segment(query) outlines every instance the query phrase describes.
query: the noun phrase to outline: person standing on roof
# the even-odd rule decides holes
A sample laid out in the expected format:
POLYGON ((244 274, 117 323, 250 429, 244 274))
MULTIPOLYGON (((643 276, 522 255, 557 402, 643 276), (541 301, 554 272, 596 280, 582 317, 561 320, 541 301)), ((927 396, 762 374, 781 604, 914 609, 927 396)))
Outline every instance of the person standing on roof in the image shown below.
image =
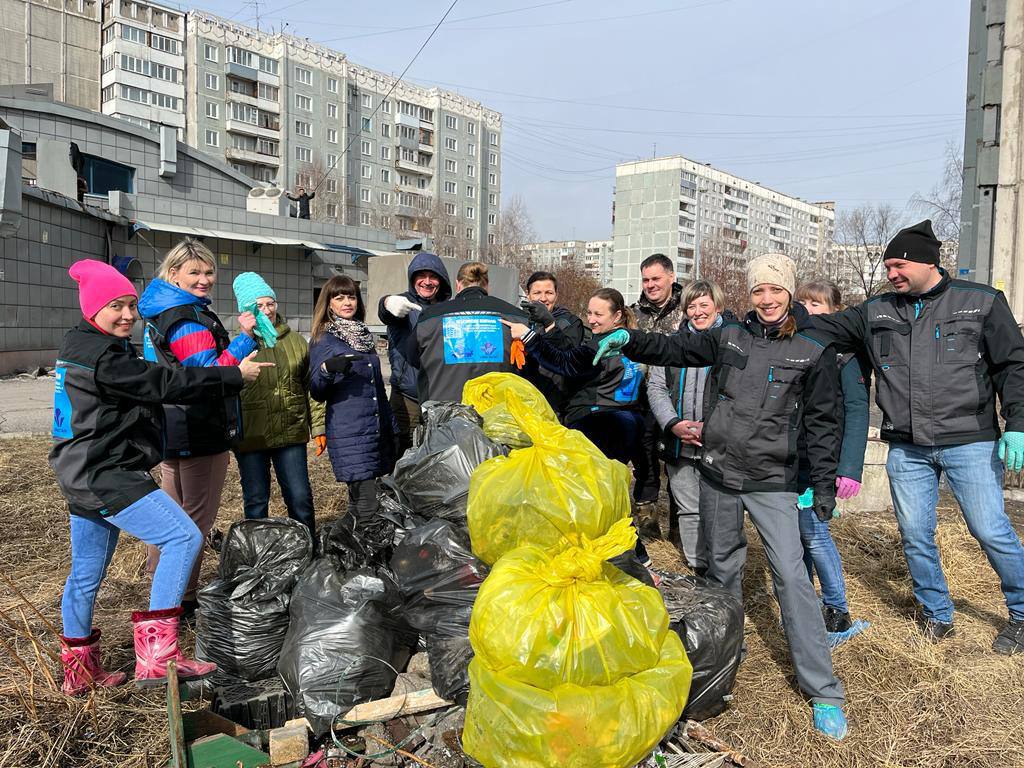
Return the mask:
POLYGON ((452 293, 449 276, 441 259, 433 253, 419 252, 408 265, 408 290, 400 294, 387 295, 381 298, 378 307, 378 316, 387 328, 388 353, 391 369, 389 380, 390 388, 389 402, 398 424, 398 440, 400 454, 411 446, 412 432, 420 421, 419 395, 417 389, 417 370, 407 361, 407 346, 423 309, 451 298, 452 293))
POLYGON ((286 191, 286 195, 288 199, 297 202, 297 218, 304 219, 310 219, 310 202, 315 196, 315 191, 307 193, 303 186, 298 186, 296 195, 286 191))
POLYGON ((829 336, 840 352, 866 351, 875 373, 877 403, 883 414, 880 437, 890 443, 887 465, 893 503, 916 599, 921 607, 921 630, 926 639, 936 643, 953 633, 954 607, 941 565, 936 535, 939 476, 944 473, 971 532, 998 576, 1010 617, 993 642, 993 651, 1007 655, 1024 652, 1024 548, 1004 509, 1003 482, 1004 470, 1019 471, 1024 465, 1024 338, 1002 292, 986 285, 953 279, 939 266, 940 244, 928 219, 898 232, 883 252, 883 264, 895 290, 834 314, 815 317, 816 326, 829 336), (999 414, 1005 419, 1005 432, 1000 436, 999 414), (998 393, 1001 409, 995 408, 998 393))

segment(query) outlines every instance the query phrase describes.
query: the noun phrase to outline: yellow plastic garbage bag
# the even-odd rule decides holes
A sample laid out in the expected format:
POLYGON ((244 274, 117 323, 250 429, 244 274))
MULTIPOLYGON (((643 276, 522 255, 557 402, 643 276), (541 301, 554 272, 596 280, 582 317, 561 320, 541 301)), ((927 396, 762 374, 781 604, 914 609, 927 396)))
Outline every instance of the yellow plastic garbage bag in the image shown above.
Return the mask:
POLYGON ((480 376, 469 381, 463 387, 462 404, 473 406, 484 421, 483 431, 490 439, 513 448, 529 447, 532 443, 530 437, 524 432, 507 408, 507 399, 510 392, 515 394, 520 401, 542 420, 558 422, 556 415, 540 391, 525 379, 517 374, 495 372, 480 376))
POLYGON ((658 590, 645 585, 604 561, 634 547, 637 532, 628 518, 617 522, 609 533, 593 541, 585 540, 554 555, 528 545, 501 557, 480 588, 471 617, 470 639, 475 654, 487 667, 513 679, 549 690, 562 682, 580 685, 609 685, 624 677, 658 665, 670 618, 658 590))
POLYGON ((593 539, 606 533, 616 521, 630 517, 631 511, 628 492, 630 472, 624 464, 609 459, 580 432, 569 429, 538 414, 513 391, 507 391, 505 403, 506 410, 532 442, 531 447, 514 450, 506 457, 497 457, 484 462, 475 469, 470 480, 467 514, 473 552, 486 563, 493 564, 506 552, 528 543, 550 551, 559 551, 567 545, 580 543, 581 536, 593 539))

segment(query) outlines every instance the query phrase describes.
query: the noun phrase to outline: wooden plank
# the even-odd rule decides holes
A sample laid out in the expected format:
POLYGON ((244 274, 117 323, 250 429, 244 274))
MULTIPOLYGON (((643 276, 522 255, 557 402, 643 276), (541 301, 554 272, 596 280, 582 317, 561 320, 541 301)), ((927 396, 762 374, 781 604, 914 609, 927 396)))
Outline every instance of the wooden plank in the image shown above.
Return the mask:
MULTIPOLYGON (((342 718, 349 721, 386 721, 402 716, 420 713, 444 707, 452 706, 453 703, 438 696, 430 688, 355 705, 342 718)), ((287 722, 286 726, 301 724, 309 726, 305 718, 297 718, 287 722)))
POLYGON ((237 737, 249 732, 247 728, 207 709, 182 713, 184 736, 187 741, 192 741, 207 736, 218 734, 223 734, 233 737, 237 737))
POLYGON ((175 661, 171 660, 167 663, 166 674, 166 694, 169 736, 171 756, 171 767, 176 768, 188 768, 189 764, 185 744, 179 688, 175 661))

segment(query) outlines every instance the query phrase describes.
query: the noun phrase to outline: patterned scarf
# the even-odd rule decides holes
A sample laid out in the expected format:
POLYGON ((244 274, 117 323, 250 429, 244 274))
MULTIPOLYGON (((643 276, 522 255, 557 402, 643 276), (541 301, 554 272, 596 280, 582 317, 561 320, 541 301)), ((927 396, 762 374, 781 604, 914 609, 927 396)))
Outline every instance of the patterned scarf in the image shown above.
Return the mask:
POLYGON ((367 353, 375 350, 375 341, 366 324, 360 321, 334 317, 327 327, 327 331, 348 345, 357 352, 367 353))

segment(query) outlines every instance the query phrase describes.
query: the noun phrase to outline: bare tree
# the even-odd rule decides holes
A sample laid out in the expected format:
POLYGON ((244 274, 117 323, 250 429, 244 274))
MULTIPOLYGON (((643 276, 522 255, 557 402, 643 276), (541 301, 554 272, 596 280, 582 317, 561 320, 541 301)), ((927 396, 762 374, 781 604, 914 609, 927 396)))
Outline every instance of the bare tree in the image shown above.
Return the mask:
POLYGON ((575 314, 585 319, 587 307, 590 298, 601 286, 598 280, 586 272, 583 265, 570 260, 554 270, 558 286, 558 304, 565 307, 575 314))
POLYGON ((848 211, 842 211, 837 215, 832 252, 838 263, 837 269, 847 272, 851 292, 866 297, 870 297, 884 290, 888 284, 883 263, 884 250, 887 244, 904 225, 903 216, 889 204, 865 204, 848 211))
POLYGON ((732 244, 720 237, 718 233, 703 236, 700 243, 700 278, 718 283, 723 292, 726 307, 741 317, 749 307, 749 296, 746 283, 746 256, 732 244))
POLYGON ((959 241, 961 226, 961 205, 964 172, 962 149, 956 142, 951 140, 946 144, 944 169, 941 179, 927 195, 916 193, 910 200, 911 207, 922 212, 931 218, 936 236, 942 241, 959 241))
POLYGON ((524 246, 534 240, 534 229, 523 198, 517 195, 511 198, 500 215, 495 233, 495 242, 487 247, 486 258, 488 262, 498 266, 505 266, 517 269, 520 274, 520 282, 523 283, 533 268, 532 260, 526 252, 524 246))

